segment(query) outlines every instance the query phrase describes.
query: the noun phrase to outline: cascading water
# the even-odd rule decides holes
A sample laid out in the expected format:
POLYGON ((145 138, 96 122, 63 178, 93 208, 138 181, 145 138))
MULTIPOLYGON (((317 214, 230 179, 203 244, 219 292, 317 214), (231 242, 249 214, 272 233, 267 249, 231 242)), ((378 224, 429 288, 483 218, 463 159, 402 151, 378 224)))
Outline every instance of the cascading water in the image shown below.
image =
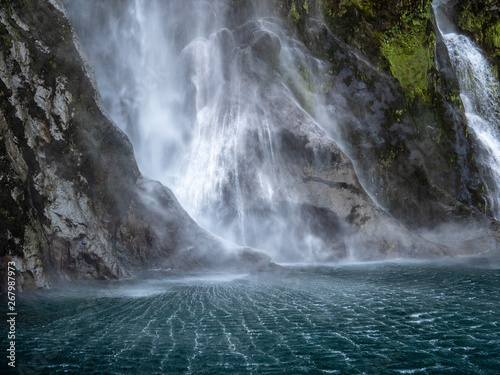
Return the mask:
POLYGON ((467 36, 458 34, 451 21, 447 19, 446 8, 448 1, 436 0, 433 4, 438 25, 448 50, 451 61, 456 72, 460 87, 462 101, 464 105, 468 125, 482 149, 477 158, 483 170, 492 202, 492 210, 496 219, 500 219, 500 96, 498 79, 494 76, 490 65, 478 47, 467 36))
MULTIPOLYGON (((133 272, 133 278, 56 283, 51 289, 20 293, 16 297, 17 324, 15 352, 16 368, 1 372, 47 374, 87 373, 124 374, 356 374, 497 374, 500 366, 500 308, 500 267, 498 251, 482 256, 456 257, 439 261, 405 261, 283 267, 283 272, 214 272, 157 268, 133 272)), ((317 100, 309 87, 321 87, 325 65, 304 52, 303 46, 286 35, 276 18, 241 16, 243 1, 215 0, 210 2, 183 0, 65 0, 71 19, 95 67, 99 88, 109 113, 131 138, 142 172, 170 186, 195 218, 209 229, 239 243, 273 250, 287 260, 322 256, 316 251, 337 240, 335 232, 346 238, 355 225, 343 230, 349 219, 368 229, 370 251, 377 243, 377 232, 399 232, 400 237, 383 237, 386 255, 406 246, 424 257, 416 237, 375 212, 358 184, 349 159, 339 151, 304 108, 313 114, 317 100), (322 187, 306 188, 311 181, 322 187)), ((318 118, 332 127, 339 110, 317 106, 318 118)), ((64 263, 71 272, 75 264, 57 256, 46 261, 64 263)), ((3 338, 12 332, 12 325, 4 324, 3 338)), ((91 252, 81 253, 100 266, 91 252)), ((367 88, 361 84, 353 88, 364 94, 367 88)), ((54 242, 63 249, 64 240, 54 242)), ((33 282, 28 269, 26 280, 33 282)))
MULTIPOLYGON (((285 187, 292 184, 273 131, 274 118, 269 105, 261 98, 273 89, 295 106, 299 106, 291 90, 307 86, 295 67, 321 63, 304 54, 301 44, 286 35, 278 19, 266 17, 243 17, 226 1, 171 1, 167 2, 137 0, 100 2, 91 7, 80 2, 67 0, 66 4, 80 38, 96 68, 96 77, 103 100, 112 118, 127 134, 133 143, 138 163, 144 174, 160 181, 172 189, 183 206, 199 224, 220 236, 236 243, 266 250, 277 260, 312 260, 325 246, 314 233, 317 226, 306 207, 296 203, 298 191, 285 187)), ((257 13, 266 5, 253 3, 244 11, 257 13)))

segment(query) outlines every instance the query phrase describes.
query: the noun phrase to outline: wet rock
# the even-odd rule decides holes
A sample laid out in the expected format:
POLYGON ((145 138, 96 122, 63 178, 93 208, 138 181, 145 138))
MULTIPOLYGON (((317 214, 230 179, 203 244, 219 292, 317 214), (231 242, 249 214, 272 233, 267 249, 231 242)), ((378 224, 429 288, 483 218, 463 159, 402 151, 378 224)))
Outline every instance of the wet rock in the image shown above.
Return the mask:
MULTIPOLYGON (((237 199, 245 201, 245 214, 263 225, 246 233, 251 247, 257 242, 302 260, 306 251, 317 261, 333 261, 350 257, 363 260, 399 257, 423 257, 468 252, 474 245, 498 247, 499 228, 476 210, 481 185, 476 179, 457 89, 442 43, 437 36, 436 67, 428 54, 424 60, 429 66, 418 86, 422 92, 428 90, 426 98, 412 97, 411 85, 404 85, 406 74, 397 74, 395 62, 382 59, 380 35, 394 26, 400 14, 375 3, 361 9, 352 4, 346 7, 338 1, 329 27, 305 14, 317 7, 311 1, 311 7, 298 6, 300 13, 292 24, 303 45, 296 41, 293 48, 304 49, 303 59, 287 66, 279 59, 286 32, 272 22, 254 19, 240 26, 235 14, 231 31, 223 28, 205 39, 195 38, 185 25, 176 48, 183 49, 181 63, 185 63, 185 80, 191 80, 196 43, 212 43, 219 47, 222 75, 212 77, 214 88, 223 80, 218 119, 235 117, 232 108, 249 121, 234 164, 240 169, 228 171, 218 188, 223 198, 218 217, 223 224, 232 224, 241 216, 237 199), (465 245, 450 249, 442 237, 421 231, 415 233, 407 229, 457 220, 486 224, 462 241, 465 245), (263 198, 262 173, 280 182, 264 191, 272 198, 263 198), (314 73, 321 81, 317 88, 305 66, 310 59, 317 62, 314 73), (327 102, 320 126, 313 100, 327 102), (264 130, 252 114, 269 114, 264 130), (382 9, 376 18, 370 12, 382 9), (330 33, 332 25, 339 34, 330 33), (230 81, 236 71, 238 80, 230 81), (269 237, 270 243, 258 242, 269 237), (288 219, 284 228, 282 218, 288 219)), ((275 268, 267 255, 251 248, 236 248, 200 228, 181 207, 169 189, 140 175, 129 140, 109 119, 100 100, 92 70, 64 12, 60 0, 2 3, 0 13, 0 174, 0 263, 15 261, 21 289, 46 287, 55 279, 124 278, 132 268, 169 267, 183 269, 232 268, 259 270, 275 268)), ((185 106, 204 106, 210 98, 212 87, 201 94, 191 81, 190 97, 185 106)), ((431 25, 428 16, 419 8, 419 32, 431 25)), ((209 29, 217 20, 213 14, 205 26, 209 29)), ((425 40, 425 52, 432 46, 432 38, 425 40)))
MULTIPOLYGON (((0 11, 2 40, 10 41, 0 49, 0 97, 2 112, 0 119, 0 197, 2 210, 0 214, 0 263, 15 262, 18 273, 18 288, 25 289, 47 287, 56 279, 113 279, 127 277, 131 269, 155 266, 180 266, 206 268, 218 263, 248 265, 253 259, 237 257, 235 247, 224 243, 199 227, 180 206, 172 192, 158 183, 143 178, 138 171, 131 145, 126 137, 109 119, 103 109, 90 68, 66 16, 47 2, 32 2, 29 6, 2 4, 0 11), (52 21, 39 25, 33 13, 52 21)), ((7 267, 2 267, 0 290, 6 288, 4 273, 7 267)), ((261 264, 269 259, 259 258, 254 261, 261 264)))
POLYGON ((256 56, 264 61, 271 66, 275 68, 279 66, 279 57, 281 48, 281 44, 278 37, 272 33, 264 30, 256 30, 252 32, 250 44, 255 55, 256 56))

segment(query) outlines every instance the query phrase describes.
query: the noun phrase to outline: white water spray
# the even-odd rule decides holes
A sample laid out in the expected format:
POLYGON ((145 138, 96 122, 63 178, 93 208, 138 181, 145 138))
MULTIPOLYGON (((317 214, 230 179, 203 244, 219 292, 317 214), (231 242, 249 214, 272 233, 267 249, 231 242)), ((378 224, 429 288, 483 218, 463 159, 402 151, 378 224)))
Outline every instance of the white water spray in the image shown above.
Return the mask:
POLYGON ((294 186, 275 135, 278 127, 271 108, 263 98, 271 90, 278 90, 287 103, 299 106, 287 84, 298 88, 306 86, 296 67, 307 70, 311 59, 298 42, 287 36, 278 18, 256 16, 263 4, 250 4, 252 16, 235 14, 230 1, 220 0, 212 2, 175 0, 168 2, 152 0, 101 1, 94 8, 73 0, 66 0, 70 13, 75 15, 75 26, 96 67, 96 76, 101 94, 111 116, 130 138, 142 173, 161 182, 172 189, 182 205, 201 226, 232 242, 265 250, 277 260, 311 260, 326 247, 309 228, 315 225, 309 212, 297 212, 303 209, 294 186))

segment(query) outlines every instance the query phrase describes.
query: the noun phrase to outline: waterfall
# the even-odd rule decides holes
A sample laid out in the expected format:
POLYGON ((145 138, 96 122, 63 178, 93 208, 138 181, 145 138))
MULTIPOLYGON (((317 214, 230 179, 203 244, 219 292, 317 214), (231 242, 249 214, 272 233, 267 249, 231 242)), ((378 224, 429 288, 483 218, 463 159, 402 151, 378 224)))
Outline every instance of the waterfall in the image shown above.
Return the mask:
POLYGON ((280 19, 266 16, 264 4, 252 2, 236 8, 227 0, 210 2, 176 0, 167 2, 152 0, 100 1, 91 6, 75 0, 64 0, 81 40, 95 66, 96 79, 105 105, 114 121, 124 130, 131 140, 142 173, 161 182, 172 189, 185 209, 201 226, 232 242, 265 250, 277 260, 310 260, 325 247, 311 228, 318 228, 308 210, 296 202, 298 192, 286 187, 293 185, 275 137, 277 122, 264 98, 270 92, 279 91, 279 97, 297 107, 301 107, 288 87, 303 88, 309 84, 295 67, 310 70, 309 65, 322 63, 307 55, 302 45, 287 35, 280 19))
POLYGON ((461 97, 464 106, 468 127, 482 149, 478 154, 477 159, 481 166, 493 205, 492 210, 496 219, 500 219, 500 96, 498 79, 494 76, 491 66, 478 47, 467 36, 458 34, 455 28, 446 16, 446 1, 438 0, 433 3, 438 25, 447 48, 460 85, 461 97))

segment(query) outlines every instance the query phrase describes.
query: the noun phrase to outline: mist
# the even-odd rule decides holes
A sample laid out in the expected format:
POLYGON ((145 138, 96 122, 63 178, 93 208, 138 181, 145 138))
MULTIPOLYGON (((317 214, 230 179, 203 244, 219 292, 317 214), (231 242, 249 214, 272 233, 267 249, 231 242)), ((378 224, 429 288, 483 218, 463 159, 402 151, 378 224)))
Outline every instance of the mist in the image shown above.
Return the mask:
MULTIPOLYGON (((65 1, 77 33, 95 69, 95 75, 104 104, 112 119, 130 137, 141 172, 171 188, 184 208, 202 227, 231 242, 264 250, 277 260, 311 261, 345 256, 345 249, 341 242, 344 224, 342 218, 325 215, 312 205, 302 203, 308 192, 296 187, 293 172, 286 165, 282 140, 275 134, 290 121, 286 116, 299 116, 321 131, 313 116, 316 110, 314 89, 320 85, 320 78, 313 73, 326 69, 326 65, 308 55, 304 46, 287 34, 280 18, 247 16, 248 21, 240 24, 234 21, 242 19, 226 2, 145 1, 101 2, 91 7, 76 1, 65 1), (288 108, 290 114, 277 112, 276 106, 288 108), (340 254, 332 255, 332 247, 340 254)), ((249 12, 263 11, 251 4, 244 11, 249 12)))
MULTIPOLYGON (((447 242, 447 231, 434 230, 432 235, 413 234, 387 211, 387 199, 380 198, 381 181, 367 165, 373 162, 362 150, 380 142, 377 127, 369 123, 352 103, 357 98, 371 105, 373 110, 383 110, 387 105, 376 98, 386 87, 375 82, 373 92, 362 82, 350 83, 353 72, 376 82, 386 79, 370 62, 353 49, 335 41, 345 51, 336 53, 339 62, 327 62, 317 58, 297 39, 285 19, 275 16, 266 5, 250 1, 238 8, 225 1, 208 2, 198 1, 101 1, 91 7, 78 1, 66 0, 65 4, 78 36, 89 56, 103 102, 112 119, 130 138, 141 173, 171 189, 182 206, 199 225, 228 243, 262 250, 278 262, 334 262, 344 259, 353 261, 404 256, 414 257, 451 255, 456 244, 456 254, 466 251, 455 241, 447 242), (367 134, 358 146, 346 134, 352 130, 367 134), (349 64, 351 71, 345 70, 335 79, 331 73, 337 64, 349 64)), ((306 25, 312 37, 327 31, 323 19, 311 17, 306 25)), ((495 191, 496 172, 499 168, 491 167, 491 157, 483 156, 485 165, 489 163, 491 191, 495 191)), ((476 137, 481 138, 479 127, 473 127, 476 137)), ((391 95, 385 94, 390 105, 391 95)))

